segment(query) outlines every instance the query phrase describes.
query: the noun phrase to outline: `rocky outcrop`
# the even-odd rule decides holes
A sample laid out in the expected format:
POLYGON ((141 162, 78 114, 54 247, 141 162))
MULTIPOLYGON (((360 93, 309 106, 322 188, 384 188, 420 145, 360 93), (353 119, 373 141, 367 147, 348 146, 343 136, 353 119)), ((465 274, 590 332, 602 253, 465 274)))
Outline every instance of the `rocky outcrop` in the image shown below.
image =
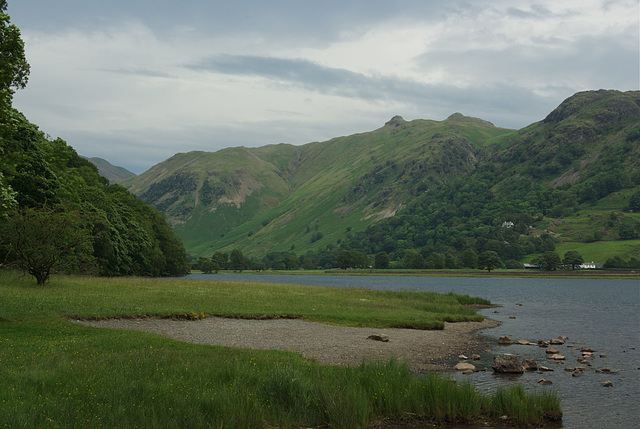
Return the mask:
POLYGON ((520 374, 524 372, 524 366, 519 360, 517 356, 512 354, 503 354, 495 356, 492 366, 493 371, 497 373, 514 374, 520 374))

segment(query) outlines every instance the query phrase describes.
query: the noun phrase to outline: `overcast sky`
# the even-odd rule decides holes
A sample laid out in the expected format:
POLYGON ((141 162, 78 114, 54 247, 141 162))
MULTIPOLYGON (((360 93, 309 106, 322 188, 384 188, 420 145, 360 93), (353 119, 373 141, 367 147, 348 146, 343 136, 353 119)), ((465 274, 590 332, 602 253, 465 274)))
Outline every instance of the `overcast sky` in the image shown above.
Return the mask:
POLYGON ((300 144, 377 129, 396 114, 408 119, 443 119, 456 112, 485 119, 500 127, 520 128, 542 119, 574 92, 593 89, 637 90, 639 86, 639 0, 544 0, 540 1, 312 0, 179 0, 9 0, 8 14, 21 30, 31 71, 28 87, 14 95, 14 106, 50 136, 63 138, 82 155, 101 157, 138 174, 178 152, 197 150, 215 151, 231 145, 253 147, 282 142, 300 144))

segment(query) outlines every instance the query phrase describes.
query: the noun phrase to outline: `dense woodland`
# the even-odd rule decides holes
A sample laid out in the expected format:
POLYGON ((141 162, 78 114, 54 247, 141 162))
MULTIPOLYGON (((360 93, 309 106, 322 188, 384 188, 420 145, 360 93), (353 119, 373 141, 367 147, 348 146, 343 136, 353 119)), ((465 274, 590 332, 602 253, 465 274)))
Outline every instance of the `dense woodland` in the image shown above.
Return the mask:
POLYGON ((107 180, 99 175, 96 167, 81 157, 60 138, 51 139, 12 107, 12 96, 15 90, 24 88, 27 83, 29 71, 19 30, 11 24, 6 13, 6 1, 0 0, 0 157, 0 266, 18 266, 36 277, 38 283, 44 284, 52 272, 82 272, 110 276, 130 275, 171 276, 185 274, 189 269, 184 248, 180 239, 174 235, 163 214, 139 200, 122 186, 109 184, 107 180))

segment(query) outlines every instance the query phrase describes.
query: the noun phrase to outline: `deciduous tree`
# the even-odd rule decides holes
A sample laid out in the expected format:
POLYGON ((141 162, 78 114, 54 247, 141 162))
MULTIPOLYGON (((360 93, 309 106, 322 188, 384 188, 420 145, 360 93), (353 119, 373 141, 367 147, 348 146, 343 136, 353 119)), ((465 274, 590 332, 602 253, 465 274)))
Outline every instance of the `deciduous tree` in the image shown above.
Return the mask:
POLYGON ((68 272, 91 266, 93 262, 91 257, 92 249, 90 237, 85 226, 87 222, 79 212, 60 209, 50 209, 45 207, 40 209, 26 208, 12 212, 6 222, 2 225, 0 242, 7 260, 35 277, 38 285, 44 285, 53 272, 68 272))
POLYGON ((490 272, 494 269, 502 267, 503 263, 501 259, 498 254, 494 251, 485 251, 478 255, 478 268, 483 269, 487 269, 488 272, 490 272))

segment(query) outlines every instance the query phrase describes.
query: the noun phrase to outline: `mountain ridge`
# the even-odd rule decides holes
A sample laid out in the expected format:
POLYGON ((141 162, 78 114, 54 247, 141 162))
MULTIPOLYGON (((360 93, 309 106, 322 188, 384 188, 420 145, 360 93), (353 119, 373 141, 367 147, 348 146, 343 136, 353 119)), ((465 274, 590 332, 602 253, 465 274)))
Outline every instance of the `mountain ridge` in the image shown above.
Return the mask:
POLYGON ((627 154, 620 167, 627 176, 638 163, 638 140, 626 141, 625 135, 631 133, 640 116, 639 91, 587 91, 568 98, 544 119, 519 130, 500 129, 489 122, 455 113, 442 121, 420 119, 408 121, 396 115, 376 130, 298 146, 281 143, 257 148, 235 147, 213 152, 198 151, 175 155, 144 173, 122 183, 144 201, 164 212, 192 255, 197 256, 237 247, 251 255, 260 256, 273 250, 303 252, 338 245, 349 236, 385 219, 391 218, 432 190, 445 187, 462 178, 471 179, 487 169, 505 172, 505 177, 491 185, 492 193, 499 196, 542 184, 550 189, 581 186, 592 175, 603 175, 601 158, 609 165, 611 156, 604 148, 603 141, 627 154))

